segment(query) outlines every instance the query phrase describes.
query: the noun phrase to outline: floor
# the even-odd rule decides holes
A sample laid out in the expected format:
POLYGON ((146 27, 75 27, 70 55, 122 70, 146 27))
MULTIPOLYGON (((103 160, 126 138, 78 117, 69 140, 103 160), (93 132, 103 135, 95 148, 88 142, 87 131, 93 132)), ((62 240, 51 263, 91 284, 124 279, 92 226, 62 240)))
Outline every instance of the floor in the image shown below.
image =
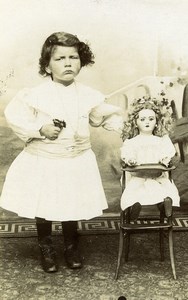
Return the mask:
POLYGON ((0 238, 0 299, 3 300, 49 300, 119 300, 122 295, 128 300, 188 300, 188 253, 187 249, 188 241, 188 235, 187 231, 175 231, 174 233, 176 270, 177 274, 177 280, 173 279, 170 265, 167 239, 165 249, 165 262, 160 262, 158 242, 158 233, 146 234, 134 234, 131 243, 131 250, 129 263, 124 264, 122 263, 119 274, 119 279, 115 282, 114 277, 116 265, 118 242, 118 234, 106 234, 80 235, 80 249, 84 259, 84 265, 83 269, 77 270, 71 270, 66 267, 63 255, 63 240, 61 236, 54 236, 53 241, 57 251, 59 259, 59 269, 58 273, 50 274, 44 273, 41 267, 39 251, 36 237, 12 238, 0 238))

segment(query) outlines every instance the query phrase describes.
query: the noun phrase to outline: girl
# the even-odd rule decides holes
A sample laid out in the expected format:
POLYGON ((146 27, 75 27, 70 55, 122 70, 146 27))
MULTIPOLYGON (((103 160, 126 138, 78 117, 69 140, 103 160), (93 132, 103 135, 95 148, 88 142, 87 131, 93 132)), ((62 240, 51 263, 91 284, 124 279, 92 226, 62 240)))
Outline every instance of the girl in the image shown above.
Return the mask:
POLYGON ((117 130, 121 123, 121 110, 117 107, 104 103, 104 96, 99 92, 76 81, 75 78, 83 67, 94 63, 94 57, 89 46, 85 43, 80 41, 75 35, 63 32, 57 32, 48 37, 43 45, 39 62, 40 68, 39 73, 48 79, 37 87, 20 91, 6 108, 5 113, 8 122, 13 130, 25 143, 24 150, 20 153, 11 166, 7 174, 1 198, 1 206, 5 209, 12 211, 23 217, 36 218, 39 246, 41 251, 42 265, 45 272, 54 272, 58 270, 56 257, 51 238, 51 221, 61 221, 63 230, 65 248, 64 252, 67 266, 74 269, 82 267, 81 257, 78 251, 77 220, 93 218, 102 214, 102 210, 108 208, 95 156, 91 149, 89 134, 89 123, 93 126, 102 126, 109 130, 117 130))
MULTIPOLYGON (((122 135, 124 142, 121 151, 121 158, 125 164, 132 167, 141 165, 142 164, 160 164, 168 167, 172 158, 176 152, 174 147, 170 139, 167 134, 170 131, 172 123, 170 108, 166 103, 157 101, 156 99, 144 98, 135 100, 132 105, 131 110, 128 116, 128 121, 124 123, 124 127, 122 135)), ((174 206, 179 206, 179 196, 178 191, 174 183, 169 180, 167 172, 163 172, 158 178, 147 178, 147 176, 139 177, 138 172, 127 172, 127 180, 126 187, 121 198, 121 205, 122 211, 131 206, 131 211, 130 215, 132 220, 137 220, 142 205, 150 205, 160 203, 164 200, 164 208, 167 216, 169 215, 172 202, 174 206)), ((162 204, 158 206, 160 208, 162 204)))

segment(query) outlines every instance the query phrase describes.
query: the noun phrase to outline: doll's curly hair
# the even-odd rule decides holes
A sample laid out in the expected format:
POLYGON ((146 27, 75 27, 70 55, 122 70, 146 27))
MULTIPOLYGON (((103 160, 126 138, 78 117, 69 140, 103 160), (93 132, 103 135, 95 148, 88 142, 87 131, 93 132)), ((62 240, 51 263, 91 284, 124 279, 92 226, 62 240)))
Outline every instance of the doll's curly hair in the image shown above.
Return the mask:
POLYGON ((135 99, 131 105, 130 110, 128 114, 128 119, 124 123, 124 125, 121 136, 123 140, 129 139, 134 137, 139 134, 139 131, 137 125, 137 121, 139 112, 143 109, 150 109, 154 111, 156 115, 156 126, 154 129, 153 134, 160 137, 165 135, 166 134, 170 133, 171 130, 172 132, 174 121, 172 115, 171 107, 167 99, 162 99, 164 100, 160 101, 155 98, 147 97, 142 97, 144 98, 135 99))
POLYGON ((46 70, 49 64, 51 56, 55 47, 58 46, 76 47, 77 48, 81 63, 81 67, 88 65, 94 64, 94 56, 88 44, 80 41, 77 36, 69 33, 63 32, 56 32, 49 36, 44 43, 42 47, 41 54, 41 56, 39 60, 39 74, 40 74, 45 77, 50 75, 46 70))

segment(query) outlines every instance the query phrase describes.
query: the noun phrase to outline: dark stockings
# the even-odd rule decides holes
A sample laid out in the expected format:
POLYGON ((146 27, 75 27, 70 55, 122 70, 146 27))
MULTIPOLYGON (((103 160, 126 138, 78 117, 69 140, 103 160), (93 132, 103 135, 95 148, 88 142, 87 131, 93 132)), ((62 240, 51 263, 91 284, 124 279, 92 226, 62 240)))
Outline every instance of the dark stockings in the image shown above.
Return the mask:
POLYGON ((36 218, 36 224, 38 236, 39 241, 43 240, 48 237, 48 239, 51 235, 52 231, 52 222, 41 218, 36 218))
POLYGON ((77 247, 78 240, 77 225, 77 221, 64 221, 63 223, 62 221, 62 226, 64 238, 65 249, 66 248, 70 245, 75 245, 73 246, 77 247))
MULTIPOLYGON (((62 228, 64 237, 64 241, 65 247, 72 245, 76 246, 78 242, 77 225, 77 221, 65 221, 63 222, 62 223, 62 228)), ((52 221, 48 221, 44 219, 40 218, 36 218, 36 222, 38 237, 39 241, 43 240, 50 237, 52 233, 52 221)))

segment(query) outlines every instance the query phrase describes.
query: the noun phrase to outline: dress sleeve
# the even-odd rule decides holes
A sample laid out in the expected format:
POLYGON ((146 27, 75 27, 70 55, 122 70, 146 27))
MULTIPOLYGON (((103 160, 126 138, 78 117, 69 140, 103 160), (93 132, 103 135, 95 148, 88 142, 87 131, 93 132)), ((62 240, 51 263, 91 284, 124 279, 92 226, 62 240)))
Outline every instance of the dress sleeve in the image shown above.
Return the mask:
POLYGON ((121 153, 121 158, 126 164, 131 159, 136 159, 136 151, 133 146, 133 142, 132 144, 131 140, 128 139, 124 141, 123 145, 120 149, 121 153))
POLYGON ((103 127, 108 130, 113 130, 118 131, 122 129, 123 127, 123 116, 122 118, 123 113, 120 107, 118 107, 104 102, 100 104, 92 109, 89 116, 90 124, 91 126, 96 127, 102 126, 103 127))
POLYGON ((17 136, 25 142, 27 142, 34 138, 44 139, 45 137, 41 136, 39 131, 42 126, 41 122, 37 116, 37 111, 30 105, 29 104, 30 94, 30 90, 28 89, 23 89, 17 94, 7 106, 4 112, 7 121, 10 126, 17 136))
POLYGON ((175 155, 176 151, 176 150, 171 140, 168 135, 166 135, 162 137, 162 144, 160 150, 161 148, 161 159, 168 158, 170 159, 175 155))

